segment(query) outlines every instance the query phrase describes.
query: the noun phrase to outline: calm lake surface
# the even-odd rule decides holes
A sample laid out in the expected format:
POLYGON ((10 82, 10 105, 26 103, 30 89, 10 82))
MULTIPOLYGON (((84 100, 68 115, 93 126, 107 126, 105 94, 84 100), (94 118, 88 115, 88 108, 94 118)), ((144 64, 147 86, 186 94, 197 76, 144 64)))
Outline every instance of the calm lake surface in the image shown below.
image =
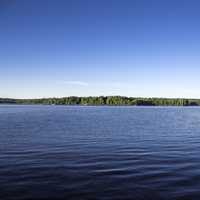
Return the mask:
POLYGON ((44 199, 78 199, 82 200, 89 199, 93 200, 128 199, 138 200, 143 199, 147 200, 168 199, 193 200, 200 199, 200 107, 124 107, 50 106, 20 106, 2 105, 0 109, 0 200, 11 199, 15 200, 44 199))

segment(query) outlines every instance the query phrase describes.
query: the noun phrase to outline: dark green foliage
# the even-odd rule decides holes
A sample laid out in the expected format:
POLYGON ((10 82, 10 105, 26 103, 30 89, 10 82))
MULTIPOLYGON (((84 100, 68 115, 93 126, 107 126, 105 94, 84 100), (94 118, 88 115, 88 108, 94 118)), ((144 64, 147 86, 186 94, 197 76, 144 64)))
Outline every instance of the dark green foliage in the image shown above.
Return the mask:
POLYGON ((140 106, 154 106, 155 104, 152 99, 136 99, 135 101, 135 105, 140 106))
POLYGON ((70 96, 72 97, 54 98, 30 99, 18 99, 0 98, 0 104, 4 103, 5 104, 34 104, 55 105, 113 105, 111 106, 118 105, 126 105, 145 106, 199 106, 200 104, 200 99, 191 99, 171 98, 135 98, 131 97, 115 96, 111 96, 103 97, 105 96, 95 97, 82 97, 70 96))

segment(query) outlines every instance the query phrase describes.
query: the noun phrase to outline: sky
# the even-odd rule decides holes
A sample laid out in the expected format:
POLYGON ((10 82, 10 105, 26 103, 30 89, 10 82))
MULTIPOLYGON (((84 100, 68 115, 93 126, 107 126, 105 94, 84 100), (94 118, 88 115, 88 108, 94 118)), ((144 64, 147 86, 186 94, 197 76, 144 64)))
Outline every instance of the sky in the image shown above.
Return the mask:
POLYGON ((196 0, 27 0, 0 0, 0 97, 21 98, 31 98, 50 97, 115 95, 141 97, 173 97, 200 98, 200 1, 196 0))

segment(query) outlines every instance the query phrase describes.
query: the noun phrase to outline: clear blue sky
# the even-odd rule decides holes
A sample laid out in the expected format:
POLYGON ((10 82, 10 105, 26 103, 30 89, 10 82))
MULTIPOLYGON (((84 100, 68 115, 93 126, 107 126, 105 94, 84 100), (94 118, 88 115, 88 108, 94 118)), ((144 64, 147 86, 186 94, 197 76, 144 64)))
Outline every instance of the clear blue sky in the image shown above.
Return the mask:
POLYGON ((0 97, 13 97, 17 98, 44 97, 56 96, 57 97, 75 95, 79 96, 100 95, 119 95, 153 97, 200 97, 200 1, 196 0, 0 0, 0 97))

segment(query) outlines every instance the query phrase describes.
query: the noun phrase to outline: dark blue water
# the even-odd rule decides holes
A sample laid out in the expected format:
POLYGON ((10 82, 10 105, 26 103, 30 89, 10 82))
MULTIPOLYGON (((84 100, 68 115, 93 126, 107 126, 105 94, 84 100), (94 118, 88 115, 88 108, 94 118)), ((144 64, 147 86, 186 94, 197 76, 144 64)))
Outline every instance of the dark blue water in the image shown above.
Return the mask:
POLYGON ((42 199, 78 199, 82 200, 89 199, 93 200, 126 199, 144 200, 170 199, 191 200, 200 199, 200 108, 162 107, 94 107, 62 106, 0 106, 0 199, 4 200, 11 199, 15 200, 42 199))

